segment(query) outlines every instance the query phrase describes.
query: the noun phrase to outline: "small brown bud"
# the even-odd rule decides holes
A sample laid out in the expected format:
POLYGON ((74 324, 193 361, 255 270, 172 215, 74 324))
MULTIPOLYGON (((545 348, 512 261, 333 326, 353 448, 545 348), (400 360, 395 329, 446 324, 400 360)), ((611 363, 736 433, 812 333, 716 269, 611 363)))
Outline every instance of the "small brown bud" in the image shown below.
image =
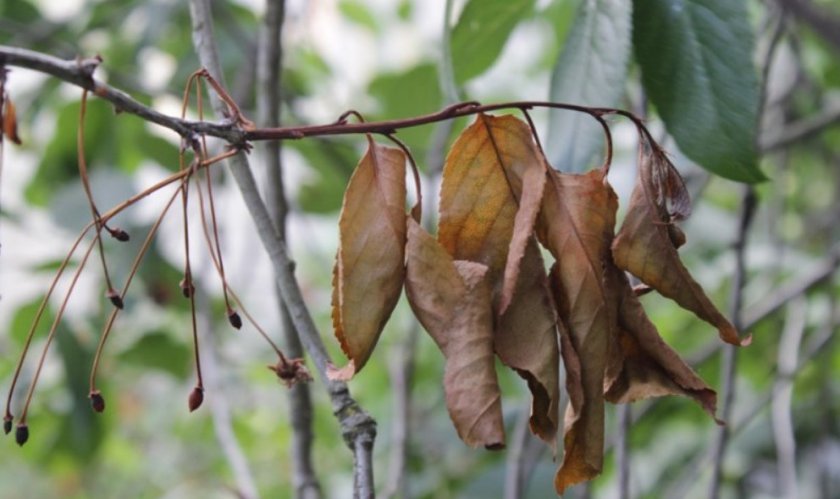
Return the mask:
POLYGON ((16 441, 19 446, 23 446, 27 441, 29 437, 29 432, 27 424, 19 424, 16 429, 16 436, 15 434, 16 441))
POLYGON ((99 390, 95 390, 90 393, 89 397, 91 401, 92 407, 96 412, 100 413, 104 411, 105 407, 105 401, 99 390))
POLYGON ((3 423, 4 433, 8 435, 11 431, 12 427, 12 417, 9 413, 4 418, 3 423))
POLYGON ((203 401, 203 388, 198 386, 193 389, 190 395, 188 401, 188 406, 191 413, 200 407, 203 401))
POLYGON ((106 292, 106 296, 111 302, 115 307, 121 310, 124 308, 124 303, 119 293, 112 288, 106 292))
POLYGON ((190 298, 194 292, 195 289, 190 280, 189 277, 185 277, 180 281, 179 286, 182 291, 183 296, 186 298, 190 298))
POLYGON ((241 318, 237 312, 232 309, 228 311, 228 318, 231 325, 236 329, 241 329, 243 324, 241 318))
POLYGON ((122 229, 117 227, 117 228, 108 229, 111 236, 121 242, 128 242, 130 239, 130 235, 126 231, 122 229))

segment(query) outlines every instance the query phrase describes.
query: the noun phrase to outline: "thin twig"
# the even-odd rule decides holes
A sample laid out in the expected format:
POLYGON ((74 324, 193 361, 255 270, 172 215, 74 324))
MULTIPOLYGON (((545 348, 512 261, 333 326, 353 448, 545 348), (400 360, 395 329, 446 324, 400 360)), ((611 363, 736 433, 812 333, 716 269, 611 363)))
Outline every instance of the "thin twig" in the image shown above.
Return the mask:
MULTIPOLYGON (((344 438, 354 455, 354 496, 359 497, 373 497, 372 447, 376 432, 376 423, 367 413, 363 411, 351 396, 345 383, 328 379, 326 375, 327 366, 330 360, 317 329, 307 308, 293 272, 293 267, 285 245, 279 238, 267 209, 261 198, 247 159, 241 151, 230 158, 229 166, 257 229, 260 239, 268 254, 277 277, 277 283, 301 340, 316 366, 323 383, 326 387, 336 416, 341 425, 344 438)), ((219 82, 223 82, 212 30, 212 17, 207 0, 191 0, 189 5, 193 26, 193 41, 200 59, 209 72, 219 82)), ((220 114, 226 111, 225 103, 215 96, 212 100, 216 113, 220 114)))
POLYGON ((778 368, 771 405, 773 434, 776 450, 780 498, 793 499, 798 498, 796 471, 796 442, 791 411, 792 407, 793 384, 792 375, 796 370, 801 342, 807 325, 807 304, 803 297, 790 303, 786 320, 780 339, 777 364, 778 368))
POLYGON ((221 394, 224 390, 223 384, 220 378, 217 355, 216 351, 218 347, 214 341, 207 296, 199 291, 197 299, 199 323, 200 329, 207 332, 202 333, 204 346, 201 354, 204 368, 204 375, 205 387, 218 395, 209 398, 208 403, 217 440, 228 462, 234 479, 237 485, 237 493, 244 499, 259 499, 260 495, 246 457, 235 435, 231 415, 231 410, 226 398, 221 394))
POLYGON ((617 406, 618 420, 618 426, 617 445, 615 458, 617 463, 618 473, 618 497, 621 499, 630 499, 630 459, 629 436, 632 420, 632 406, 629 404, 620 404, 617 406))
MULTIPOLYGON (((756 209, 757 199, 755 192, 752 187, 747 186, 743 196, 738 231, 734 248, 736 262, 731 294, 730 316, 736 330, 742 330, 742 315, 743 289, 746 279, 746 273, 745 254, 749 229, 756 209)), ((721 378, 723 382, 723 392, 720 417, 723 421, 728 420, 731 415, 734 400, 735 384, 735 374, 737 362, 737 347, 728 344, 724 349, 721 370, 721 378)), ((720 495, 720 491, 722 484, 723 460, 728 442, 730 430, 728 426, 720 426, 717 430, 715 441, 712 449, 713 461, 713 469, 709 495, 710 499, 717 499, 720 495)))

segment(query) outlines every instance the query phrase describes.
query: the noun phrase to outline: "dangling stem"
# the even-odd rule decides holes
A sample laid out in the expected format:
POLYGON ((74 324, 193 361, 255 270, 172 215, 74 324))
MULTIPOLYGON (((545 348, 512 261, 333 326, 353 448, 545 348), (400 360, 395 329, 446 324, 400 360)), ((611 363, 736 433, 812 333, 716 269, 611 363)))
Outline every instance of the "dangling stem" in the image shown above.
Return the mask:
MULTIPOLYGON (((148 233, 132 264, 132 266, 122 290, 122 296, 126 295, 133 279, 139 269, 139 266, 148 250, 163 220, 180 192, 180 189, 174 191, 172 195, 148 233)), ((116 318, 120 309, 114 309, 111 313, 100 337, 92 365, 89 383, 91 392, 96 391, 96 379, 101 358, 105 343, 109 336, 116 318)))
POLYGON ((24 405, 19 421, 19 425, 25 425, 28 411, 32 398, 50 346, 55 336, 56 331, 76 284, 92 251, 96 244, 99 234, 95 234, 94 239, 91 243, 83 256, 79 266, 74 274, 67 292, 58 310, 48 333, 45 344, 42 350, 33 379, 28 390, 24 405))
POLYGON ((90 222, 81 232, 71 247, 69 251, 60 265, 49 287, 47 292, 42 299, 26 337, 23 349, 15 369, 10 388, 7 397, 5 412, 5 418, 8 420, 12 418, 10 407, 13 395, 26 357, 36 330, 45 311, 50 298, 76 250, 86 234, 94 226, 93 222, 90 222))
MULTIPOLYGON (((95 204, 89 182, 84 146, 84 127, 88 90, 84 89, 82 95, 80 107, 79 122, 77 134, 77 148, 78 164, 80 176, 89 204, 94 222, 96 227, 97 238, 96 239, 105 280, 109 295, 113 292, 113 287, 105 257, 104 246, 102 242, 101 233, 103 226, 98 210, 95 204)), ((112 300, 117 308, 121 308, 121 300, 115 302, 113 297, 112 300)))
POLYGON ((384 136, 396 144, 406 155, 411 166, 416 189, 417 200, 411 211, 412 216, 418 224, 421 222, 422 208, 422 201, 421 180, 420 178, 419 169, 413 156, 406 144, 392 134, 385 134, 384 136))

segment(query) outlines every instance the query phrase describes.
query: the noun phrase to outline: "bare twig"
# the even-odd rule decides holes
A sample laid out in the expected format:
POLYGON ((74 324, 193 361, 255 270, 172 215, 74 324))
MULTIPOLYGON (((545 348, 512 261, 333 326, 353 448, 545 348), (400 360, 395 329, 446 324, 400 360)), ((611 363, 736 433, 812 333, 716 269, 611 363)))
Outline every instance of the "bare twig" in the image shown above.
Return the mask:
MULTIPOLYGON (((363 411, 351 396, 346 384, 328 379, 326 373, 329 357, 304 301, 293 271, 293 267, 285 246, 279 238, 268 211, 259 194, 256 183, 244 154, 240 152, 230 158, 230 168, 257 229, 260 239, 268 254, 277 276, 277 282, 296 329, 304 346, 310 355, 330 396, 334 411, 341 425, 344 438, 354 455, 354 496, 359 497, 373 497, 372 449, 376 431, 375 421, 363 411)), ((193 24, 193 41, 202 63, 218 82, 223 82, 212 31, 212 18, 208 2, 204 0, 190 0, 190 11, 193 24)), ((218 98, 213 97, 213 106, 218 114, 224 114, 227 106, 218 98)))
MULTIPOLYGON (((259 39, 257 59, 257 121, 260 126, 279 127, 282 96, 281 70, 282 64, 282 43, 281 36, 285 10, 285 1, 269 0, 265 4, 266 9, 259 39)), ((304 499, 321 497, 321 489, 314 468, 312 456, 313 428, 313 410, 309 385, 300 383, 290 388, 288 395, 290 421, 292 429, 291 456, 296 497, 304 499)), ((286 222, 288 211, 288 204, 285 194, 281 160, 281 141, 267 141, 264 146, 266 176, 265 193, 266 203, 279 239, 285 244, 287 235, 286 222)), ((275 289, 282 326, 281 331, 284 349, 293 358, 303 357, 303 348, 279 289, 275 289)))
POLYGON ((788 11, 799 20, 805 23, 827 42, 835 46, 835 48, 840 49, 840 17, 834 14, 831 9, 815 4, 809 0, 777 0, 783 8, 788 11))
POLYGON ((618 428, 616 454, 615 458, 618 471, 618 497, 621 499, 628 499, 630 496, 630 460, 629 435, 632 419, 632 406, 629 404, 621 404, 617 406, 618 420, 618 428))
POLYGON ((519 499, 525 496, 529 481, 537 464, 547 448, 543 442, 534 436, 529 427, 531 404, 529 400, 522 407, 513 432, 505 468, 504 499, 519 499))
POLYGON ((396 497, 407 499, 409 495, 406 474, 410 429, 412 420, 411 415, 411 389, 413 381, 414 365, 414 353, 420 330, 419 323, 415 321, 408 329, 404 338, 390 349, 388 360, 389 377, 391 381, 393 408, 389 466, 386 484, 382 495, 387 498, 396 497))
POLYGON ((207 297, 204 293, 197 292, 197 301, 200 330, 204 331, 203 336, 204 347, 201 353, 204 369, 204 376, 205 388, 209 391, 214 392, 216 396, 209 397, 208 403, 216 438, 230 467, 235 482, 238 495, 244 499, 259 499, 260 495, 246 457, 234 433, 230 407, 226 398, 223 394, 224 390, 223 384, 220 379, 217 355, 217 346, 211 333, 212 325, 210 318, 209 305, 207 297))
POLYGON ((797 367, 800 346, 806 327, 806 317, 807 305, 803 297, 789 303, 785 326, 782 331, 778 354, 778 368, 771 406, 773 433, 776 449, 780 497, 791 499, 798 498, 795 455, 796 445, 791 410, 793 387, 792 376, 797 367))
MULTIPOLYGON (((756 209, 757 199, 754 189, 748 186, 743 195, 739 226, 734 247, 736 263, 731 294, 730 316, 737 331, 743 327, 742 316, 743 289, 746 279, 745 253, 748 233, 756 209)), ((737 361, 737 348, 728 344, 723 351, 723 358, 721 368, 721 378, 723 382, 723 400, 719 418, 725 421, 730 417, 734 400, 735 382, 735 373, 737 361)), ((719 426, 713 448, 713 471, 709 497, 715 499, 719 497, 722 483, 723 459, 727 447, 730 430, 728 426, 719 426)))

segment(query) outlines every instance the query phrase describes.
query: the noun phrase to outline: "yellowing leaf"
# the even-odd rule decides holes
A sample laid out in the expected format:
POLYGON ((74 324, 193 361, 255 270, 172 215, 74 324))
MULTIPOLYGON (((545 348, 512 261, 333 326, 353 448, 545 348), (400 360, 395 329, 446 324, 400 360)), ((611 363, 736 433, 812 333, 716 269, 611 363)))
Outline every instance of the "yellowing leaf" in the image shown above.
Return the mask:
POLYGON ((681 395, 693 398, 715 419, 716 394, 664 341, 648 318, 642 306, 631 287, 624 272, 611 265, 608 271, 608 283, 616 295, 618 329, 606 371, 605 398, 613 403, 626 403, 646 398, 668 395, 681 395))
POLYGON ((544 168, 532 139, 530 129, 524 122, 512 116, 495 117, 481 114, 457 139, 447 157, 443 172, 440 199, 439 241, 453 258, 479 262, 489 267, 491 281, 498 282, 505 266, 510 245, 515 244, 522 251, 531 232, 542 192, 542 172, 544 168), (523 205, 528 212, 521 214, 514 192, 525 192, 526 200, 523 205), (534 186, 523 187, 526 172, 537 170, 537 175, 527 174, 528 182, 536 181, 534 186), (523 227, 516 230, 517 242, 512 242, 515 222, 523 227))
POLYGON ((472 262, 454 261, 438 242, 417 224, 413 218, 408 218, 407 269, 405 285, 407 297, 415 315, 437 344, 445 357, 444 391, 448 411, 460 438, 469 445, 495 449, 504 447, 505 436, 501 407, 501 397, 494 366, 491 297, 490 283, 487 279, 488 266, 472 262))
POLYGON ((503 363, 514 370, 527 381, 529 389, 533 396, 530 419, 530 430, 554 448, 558 422, 559 389, 558 385, 559 355, 554 307, 549 291, 543 260, 535 240, 532 236, 526 246, 512 303, 499 318, 494 344, 495 351, 503 363))
POLYGON ((346 190, 339 221, 340 239, 333 279, 332 317, 336 336, 350 362, 344 369, 331 372, 331 377, 338 379, 349 379, 365 365, 400 295, 405 273, 404 256, 406 238, 405 181, 405 155, 401 150, 378 145, 369 139, 370 145, 353 174, 346 190))
POLYGON ((641 149, 638 179, 632 195, 626 218, 612 246, 613 258, 618 267, 635 275, 644 283, 716 327, 722 339, 728 343, 739 345, 748 343, 749 339, 741 341, 734 327, 717 309, 679 259, 677 247, 684 239, 680 232, 670 228, 674 221, 687 214, 687 196, 681 193, 681 180, 677 182, 678 174, 663 153, 657 146, 644 142, 641 149))
POLYGON ((580 175, 562 174, 550 169, 537 226, 538 237, 557 260, 552 272, 552 287, 559 316, 562 323, 561 352, 566 363, 567 385, 571 402, 565 418, 564 459, 555 477, 555 488, 559 494, 568 486, 590 479, 600 473, 603 463, 604 425, 604 404, 603 387, 609 343, 614 336, 614 308, 605 278, 605 267, 609 260, 609 246, 613 235, 617 205, 616 195, 606 181, 606 171, 599 169, 580 175))

